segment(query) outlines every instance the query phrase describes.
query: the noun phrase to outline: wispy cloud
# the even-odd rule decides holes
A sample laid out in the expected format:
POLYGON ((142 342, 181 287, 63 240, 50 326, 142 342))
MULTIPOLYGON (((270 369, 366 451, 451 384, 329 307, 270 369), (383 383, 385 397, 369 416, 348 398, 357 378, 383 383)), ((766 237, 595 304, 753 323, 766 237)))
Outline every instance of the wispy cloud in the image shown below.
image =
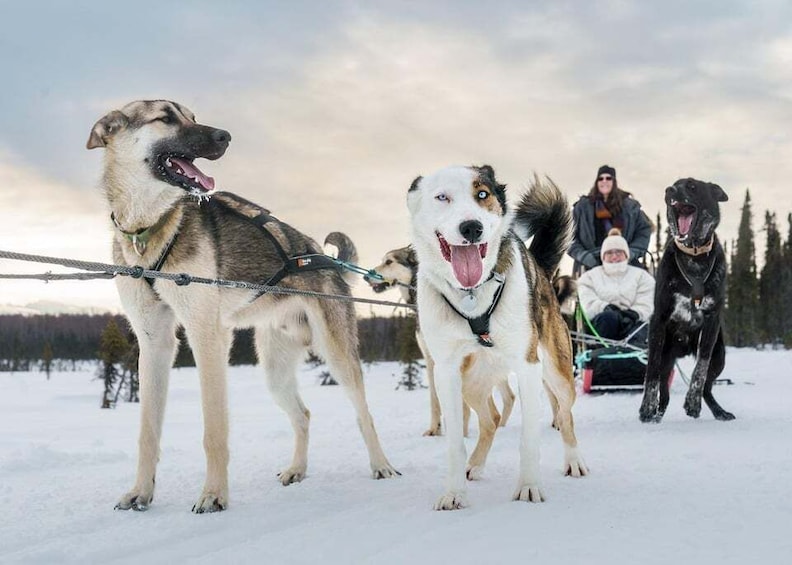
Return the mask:
POLYGON ((22 22, 0 44, 12 48, 1 55, 18 89, 0 112, 0 181, 6 180, 0 203, 20 211, 4 217, 4 241, 40 247, 71 241, 73 252, 106 257, 107 222, 95 183, 100 167, 99 153, 83 149, 91 124, 105 112, 139 96, 174 98, 191 107, 202 121, 231 130, 234 139, 225 158, 204 166, 221 188, 236 191, 272 209, 275 214, 320 240, 331 230, 344 230, 358 243, 363 264, 375 264, 386 250, 407 243, 406 189, 414 177, 448 164, 491 163, 515 195, 533 171, 550 174, 572 199, 590 188, 597 166, 607 162, 617 167, 620 184, 632 191, 652 218, 662 209, 663 188, 681 176, 693 176, 720 183, 732 198, 724 208, 723 239, 734 238, 745 188, 751 187, 758 222, 764 208, 786 214, 786 180, 792 177, 792 141, 785 125, 792 122, 792 51, 791 8, 782 2, 648 3, 619 0, 592 3, 570 2, 495 3, 483 10, 479 3, 337 3, 325 11, 244 4, 221 8, 212 3, 198 3, 187 13, 166 3, 153 24, 131 15, 138 39, 134 52, 112 24, 114 10, 92 8, 79 20, 58 9, 68 21, 69 37, 57 26, 23 59, 7 56, 23 44, 22 22), (193 40, 186 50, 183 29, 191 29, 193 40), (64 224, 73 215, 82 231, 64 224))

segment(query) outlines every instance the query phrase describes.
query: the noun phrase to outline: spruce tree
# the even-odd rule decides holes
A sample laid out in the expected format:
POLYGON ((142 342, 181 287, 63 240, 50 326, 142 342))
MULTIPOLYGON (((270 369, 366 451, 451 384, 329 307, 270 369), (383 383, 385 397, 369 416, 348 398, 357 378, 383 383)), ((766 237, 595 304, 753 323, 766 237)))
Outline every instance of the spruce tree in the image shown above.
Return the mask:
POLYGON ((418 346, 415 335, 417 326, 417 319, 415 315, 409 315, 407 316, 399 316, 399 330, 397 336, 399 348, 399 360, 403 366, 402 376, 396 388, 404 387, 408 390, 413 390, 416 388, 424 387, 420 378, 418 360, 421 356, 421 352, 418 346))
POLYGON ((765 212, 765 222, 766 244, 764 259, 764 264, 760 274, 759 285, 759 301, 757 310, 759 314, 759 326, 761 342, 765 344, 777 344, 782 340, 783 328, 782 294, 783 272, 782 241, 777 226, 775 213, 765 212))
POLYGON ((49 341, 46 341, 42 353, 42 366, 45 371, 47 379, 48 380, 50 379, 50 375, 53 358, 53 352, 52 347, 49 341))
POLYGON ((758 344, 757 319, 756 309, 758 296, 758 286, 755 253, 754 235, 751 224, 752 220, 751 202, 749 190, 747 188, 738 231, 738 238, 733 248, 732 260, 728 280, 726 322, 727 336, 728 343, 739 347, 754 346, 758 344))
POLYGON ((792 214, 787 215, 787 237, 782 246, 781 291, 781 300, 780 307, 782 322, 781 335, 785 348, 792 348, 792 214))
POLYGON ((101 336, 101 344, 99 354, 101 362, 99 378, 103 381, 104 387, 101 408, 110 408, 114 407, 118 394, 114 389, 121 373, 117 366, 124 361, 130 347, 126 336, 122 333, 115 320, 111 318, 108 322, 101 336))

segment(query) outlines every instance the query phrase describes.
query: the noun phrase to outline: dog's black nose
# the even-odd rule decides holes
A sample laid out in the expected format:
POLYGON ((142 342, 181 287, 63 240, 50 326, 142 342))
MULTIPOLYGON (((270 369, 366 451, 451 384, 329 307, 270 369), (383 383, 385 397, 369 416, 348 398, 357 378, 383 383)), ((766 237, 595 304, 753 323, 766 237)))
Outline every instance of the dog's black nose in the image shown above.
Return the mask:
POLYGON ((221 143, 228 143, 231 139, 231 135, 228 131, 219 129, 215 129, 212 133, 212 138, 214 142, 221 143))
POLYGON ((471 243, 476 243, 481 237, 483 233, 483 226, 479 220, 469 220, 462 222, 459 226, 459 230, 464 239, 471 243))

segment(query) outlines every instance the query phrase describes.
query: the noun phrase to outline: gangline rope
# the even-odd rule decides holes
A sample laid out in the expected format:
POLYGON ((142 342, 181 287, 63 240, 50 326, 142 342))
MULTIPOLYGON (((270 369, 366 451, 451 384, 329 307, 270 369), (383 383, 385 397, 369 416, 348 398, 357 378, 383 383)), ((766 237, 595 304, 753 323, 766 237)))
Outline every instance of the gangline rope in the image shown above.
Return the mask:
MULTIPOLYGON (((119 275, 135 278, 162 279, 170 280, 181 287, 192 283, 255 291, 267 294, 297 295, 317 298, 405 308, 416 310, 416 306, 402 302, 394 302, 318 292, 240 281, 200 277, 182 273, 170 273, 145 269, 139 266, 125 266, 55 257, 19 253, 0 249, 0 259, 6 259, 47 264, 52 264, 91 272, 86 273, 64 274, 45 273, 41 274, 0 274, 0 279, 38 279, 46 282, 58 280, 71 280, 109 279, 119 275)), ((365 271, 361 268, 337 260, 339 266, 358 273, 365 271)))

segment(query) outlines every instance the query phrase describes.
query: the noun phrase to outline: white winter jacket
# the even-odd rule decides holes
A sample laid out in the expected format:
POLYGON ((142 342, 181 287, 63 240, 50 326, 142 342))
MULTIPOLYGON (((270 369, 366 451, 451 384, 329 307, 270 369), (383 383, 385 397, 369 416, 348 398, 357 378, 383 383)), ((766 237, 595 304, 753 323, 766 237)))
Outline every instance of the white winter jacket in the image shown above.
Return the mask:
POLYGON ((629 266, 622 275, 608 275, 601 265, 585 272, 578 280, 578 294, 581 306, 586 316, 590 319, 602 312, 608 304, 612 304, 622 309, 632 309, 638 313, 641 321, 648 321, 653 311, 655 284, 654 278, 641 268, 629 266))

